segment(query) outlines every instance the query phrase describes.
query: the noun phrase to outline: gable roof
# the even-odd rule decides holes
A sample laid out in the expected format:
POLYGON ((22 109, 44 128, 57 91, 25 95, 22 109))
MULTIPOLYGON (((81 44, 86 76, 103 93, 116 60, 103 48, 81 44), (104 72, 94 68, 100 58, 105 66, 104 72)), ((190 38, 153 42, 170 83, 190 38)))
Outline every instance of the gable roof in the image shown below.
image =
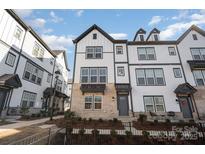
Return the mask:
POLYGON ((177 43, 179 43, 188 35, 191 30, 194 30, 199 33, 203 36, 205 37, 205 31, 195 25, 193 25, 187 30, 177 39, 177 43))
POLYGON ((188 83, 187 82, 182 84, 181 84, 177 86, 177 88, 173 91, 177 94, 192 94, 196 92, 197 90, 192 86, 188 83))
POLYGON ((96 29, 97 30, 109 40, 114 43, 125 43, 128 41, 126 40, 116 40, 103 30, 98 26, 95 24, 93 25, 84 32, 74 40, 73 39, 73 43, 77 43, 92 31, 96 29))
POLYGON ((140 28, 136 33, 134 38, 133 41, 135 41, 137 37, 138 34, 146 34, 146 31, 144 29, 140 28))
POLYGON ((158 33, 159 35, 160 31, 156 28, 152 29, 152 30, 149 34, 146 40, 147 42, 150 37, 152 33, 158 33))
POLYGON ((55 55, 56 56, 57 56, 62 53, 63 53, 66 67, 66 68, 69 72, 71 70, 69 69, 67 59, 67 55, 65 50, 52 50, 52 51, 55 55))

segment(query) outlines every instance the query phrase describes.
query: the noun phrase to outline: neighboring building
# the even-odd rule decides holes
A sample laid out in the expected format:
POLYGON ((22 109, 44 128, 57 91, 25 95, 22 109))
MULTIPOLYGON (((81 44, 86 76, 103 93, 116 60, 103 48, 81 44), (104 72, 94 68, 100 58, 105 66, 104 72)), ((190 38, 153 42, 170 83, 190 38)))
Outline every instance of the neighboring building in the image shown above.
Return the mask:
POLYGON ((65 103, 64 107, 64 111, 66 111, 70 109, 71 101, 72 90, 72 86, 73 82, 72 79, 68 79, 68 87, 67 85, 68 89, 68 94, 67 92, 69 99, 68 97, 68 101, 65 103))
MULTIPOLYGON (((59 59, 59 55, 52 51, 41 38, 16 15, 14 11, 10 10, 0 10, 0 55, 1 53, 0 62, 0 114, 5 115, 5 114, 14 115, 19 114, 20 107, 29 107, 30 113, 37 113, 43 108, 45 99, 44 96, 44 91, 48 88, 54 87, 54 76, 57 65, 54 65, 62 62, 59 59)), ((68 80, 67 79, 65 67, 67 71, 67 62, 62 60, 63 67, 58 69, 63 73, 63 82, 68 80)), ((66 83, 67 82, 63 83, 64 87, 63 92, 66 96, 66 83)))
POLYGON ((71 103, 71 110, 76 112, 79 116, 97 118, 111 118, 125 116, 136 116, 141 113, 145 113, 150 116, 158 115, 169 118, 174 115, 178 119, 191 118, 198 119, 198 115, 202 119, 205 108, 204 88, 205 76, 203 69, 205 69, 203 53, 205 46, 205 32, 194 25, 176 41, 161 41, 159 37, 160 31, 155 28, 150 32, 147 38, 145 39, 146 31, 141 28, 137 32, 133 41, 121 40, 116 40, 95 24, 87 30, 73 41, 75 44, 75 56, 73 78, 73 87, 71 103), (192 47, 197 54, 198 63, 191 57, 192 47), (191 64, 202 70, 199 71, 193 71, 191 64), (202 86, 196 86, 195 80, 202 86), (187 60, 193 60, 190 62, 187 63, 187 60), (193 73, 196 76, 194 81, 193 73))

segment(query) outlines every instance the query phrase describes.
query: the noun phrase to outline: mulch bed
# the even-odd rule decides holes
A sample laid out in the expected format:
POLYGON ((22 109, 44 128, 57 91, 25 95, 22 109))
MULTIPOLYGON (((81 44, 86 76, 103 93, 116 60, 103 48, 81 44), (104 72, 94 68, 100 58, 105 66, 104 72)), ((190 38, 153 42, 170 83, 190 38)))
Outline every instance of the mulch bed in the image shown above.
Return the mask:
POLYGON ((0 121, 0 126, 1 126, 14 123, 16 122, 4 121, 0 121))
POLYGON ((91 129, 95 128, 98 129, 108 129, 123 130, 124 128, 121 122, 119 121, 116 122, 104 120, 102 121, 97 120, 87 121, 78 121, 76 120, 71 123, 67 123, 70 121, 63 118, 60 119, 55 119, 51 121, 47 121, 46 124, 56 124, 57 126, 62 128, 65 127, 69 124, 70 124, 72 128, 78 128, 82 129, 80 128, 91 129))
POLYGON ((133 127, 139 130, 148 130, 163 131, 172 131, 173 126, 174 127, 179 128, 184 128, 186 126, 190 127, 193 126, 197 127, 197 125, 196 124, 186 123, 167 123, 163 122, 165 123, 160 122, 156 123, 147 121, 142 123, 134 121, 133 123, 133 127))

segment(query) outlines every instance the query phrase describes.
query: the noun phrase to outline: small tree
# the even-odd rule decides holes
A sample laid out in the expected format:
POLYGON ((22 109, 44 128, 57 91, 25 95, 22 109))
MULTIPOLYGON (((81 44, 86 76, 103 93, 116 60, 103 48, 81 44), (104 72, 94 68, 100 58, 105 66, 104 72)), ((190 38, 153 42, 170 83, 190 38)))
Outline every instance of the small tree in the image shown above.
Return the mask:
POLYGON ((143 114, 139 114, 138 122, 139 120, 142 125, 147 119, 147 115, 143 114))
POLYGON ((29 108, 27 107, 21 107, 20 110, 21 115, 25 118, 27 115, 28 112, 29 114, 29 108))

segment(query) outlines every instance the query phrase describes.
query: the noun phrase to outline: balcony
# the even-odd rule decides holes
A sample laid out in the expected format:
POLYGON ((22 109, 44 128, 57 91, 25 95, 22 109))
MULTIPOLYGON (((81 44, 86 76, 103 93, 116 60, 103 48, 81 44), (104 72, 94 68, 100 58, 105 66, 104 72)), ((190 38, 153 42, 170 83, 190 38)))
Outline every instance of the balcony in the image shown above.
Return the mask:
POLYGON ((100 92, 104 94, 105 88, 106 88, 106 84, 81 84, 80 90, 81 90, 83 94, 86 93, 96 93, 100 92))
POLYGON ((191 69, 200 69, 204 68, 205 70, 205 60, 189 60, 187 61, 189 64, 191 69))

